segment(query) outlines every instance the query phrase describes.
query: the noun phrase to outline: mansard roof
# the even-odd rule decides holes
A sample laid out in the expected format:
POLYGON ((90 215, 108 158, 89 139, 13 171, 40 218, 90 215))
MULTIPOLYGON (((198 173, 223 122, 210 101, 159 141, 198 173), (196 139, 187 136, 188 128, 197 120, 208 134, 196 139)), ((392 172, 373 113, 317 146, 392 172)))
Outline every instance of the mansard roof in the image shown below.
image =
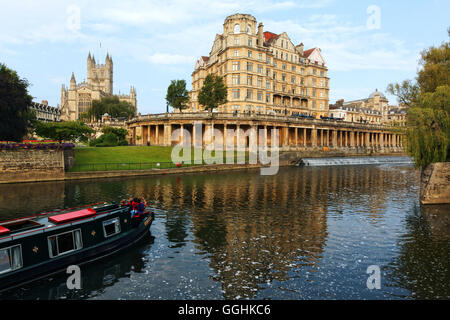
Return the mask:
POLYGON ((271 42, 275 39, 277 39, 279 35, 273 33, 268 31, 267 31, 262 34, 264 34, 264 38, 266 42, 271 42))
POLYGON ((307 58, 310 56, 315 49, 316 48, 312 48, 312 49, 305 50, 303 54, 304 57, 307 58))

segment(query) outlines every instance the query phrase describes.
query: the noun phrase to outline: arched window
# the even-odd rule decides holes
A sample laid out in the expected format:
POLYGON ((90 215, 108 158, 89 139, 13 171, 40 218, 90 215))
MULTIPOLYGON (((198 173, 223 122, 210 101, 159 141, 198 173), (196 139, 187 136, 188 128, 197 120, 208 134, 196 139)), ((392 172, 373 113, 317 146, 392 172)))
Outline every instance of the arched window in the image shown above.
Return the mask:
POLYGON ((234 32, 235 34, 240 32, 240 28, 239 24, 236 24, 234 27, 234 32))
POLYGON ((250 34, 251 34, 251 25, 248 25, 247 28, 247 33, 250 34))

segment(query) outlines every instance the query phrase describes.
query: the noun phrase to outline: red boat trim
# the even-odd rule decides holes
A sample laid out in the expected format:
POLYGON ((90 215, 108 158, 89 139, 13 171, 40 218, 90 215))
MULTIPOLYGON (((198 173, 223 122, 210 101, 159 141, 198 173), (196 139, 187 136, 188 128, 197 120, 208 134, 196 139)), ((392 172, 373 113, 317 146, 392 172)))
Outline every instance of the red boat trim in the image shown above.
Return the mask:
POLYGON ((0 235, 6 234, 10 232, 10 230, 2 226, 0 226, 0 235))
POLYGON ((48 218, 49 221, 57 224, 75 220, 82 218, 90 217, 96 214, 95 210, 91 208, 87 208, 87 209, 80 210, 58 215, 52 216, 48 218))

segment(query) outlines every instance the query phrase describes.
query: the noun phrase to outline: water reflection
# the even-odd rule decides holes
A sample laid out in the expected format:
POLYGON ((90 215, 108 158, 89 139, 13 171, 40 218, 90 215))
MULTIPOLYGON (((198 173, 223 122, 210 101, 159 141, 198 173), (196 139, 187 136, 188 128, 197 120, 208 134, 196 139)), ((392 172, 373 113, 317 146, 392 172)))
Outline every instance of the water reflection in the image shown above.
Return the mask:
POLYGON ((349 298, 436 297, 449 296, 449 229, 446 223, 430 214, 426 219, 417 203, 418 192, 417 173, 411 166, 372 166, 282 168, 276 176, 261 176, 257 170, 209 174, 153 176, 149 177, 56 183, 1 186, 0 218, 27 215, 49 209, 102 201, 119 201, 123 198, 136 195, 149 199, 156 213, 156 220, 152 227, 153 240, 138 248, 131 249, 113 259, 97 263, 85 271, 89 283, 80 292, 74 293, 64 289, 65 277, 55 283, 47 281, 45 285, 28 287, 23 294, 15 293, 10 297, 45 298, 63 297, 81 299, 126 299, 133 298, 168 299, 273 298, 277 299, 322 298, 344 299, 349 298), (381 291, 369 292, 365 285, 367 277, 366 269, 369 264, 380 264, 388 276, 381 291), (30 199, 25 205, 5 205, 10 202, 15 203, 21 199, 30 199))
POLYGON ((394 285, 402 287, 406 289, 410 292, 410 296, 416 299, 450 299, 450 205, 434 205, 420 207, 416 206, 411 214, 407 216, 406 232, 399 240, 401 247, 400 253, 386 269, 390 279, 394 285))

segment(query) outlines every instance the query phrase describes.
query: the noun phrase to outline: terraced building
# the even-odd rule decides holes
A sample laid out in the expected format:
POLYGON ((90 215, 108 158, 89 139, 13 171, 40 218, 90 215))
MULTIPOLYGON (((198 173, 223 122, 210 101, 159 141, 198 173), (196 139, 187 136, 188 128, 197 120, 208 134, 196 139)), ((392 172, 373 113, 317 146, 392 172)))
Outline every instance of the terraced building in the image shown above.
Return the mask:
POLYGON ((267 114, 289 115, 296 114, 312 115, 316 118, 327 115, 329 102, 329 80, 325 61, 319 48, 304 49, 303 43, 295 45, 286 33, 277 34, 264 30, 263 22, 258 24, 254 16, 247 14, 235 14, 226 18, 223 27, 223 33, 216 36, 209 56, 203 56, 196 63, 192 78, 191 105, 188 111, 195 112, 204 110, 203 106, 198 103, 198 94, 205 78, 209 74, 215 74, 223 77, 228 88, 228 102, 218 108, 217 112, 234 113, 267 114))

